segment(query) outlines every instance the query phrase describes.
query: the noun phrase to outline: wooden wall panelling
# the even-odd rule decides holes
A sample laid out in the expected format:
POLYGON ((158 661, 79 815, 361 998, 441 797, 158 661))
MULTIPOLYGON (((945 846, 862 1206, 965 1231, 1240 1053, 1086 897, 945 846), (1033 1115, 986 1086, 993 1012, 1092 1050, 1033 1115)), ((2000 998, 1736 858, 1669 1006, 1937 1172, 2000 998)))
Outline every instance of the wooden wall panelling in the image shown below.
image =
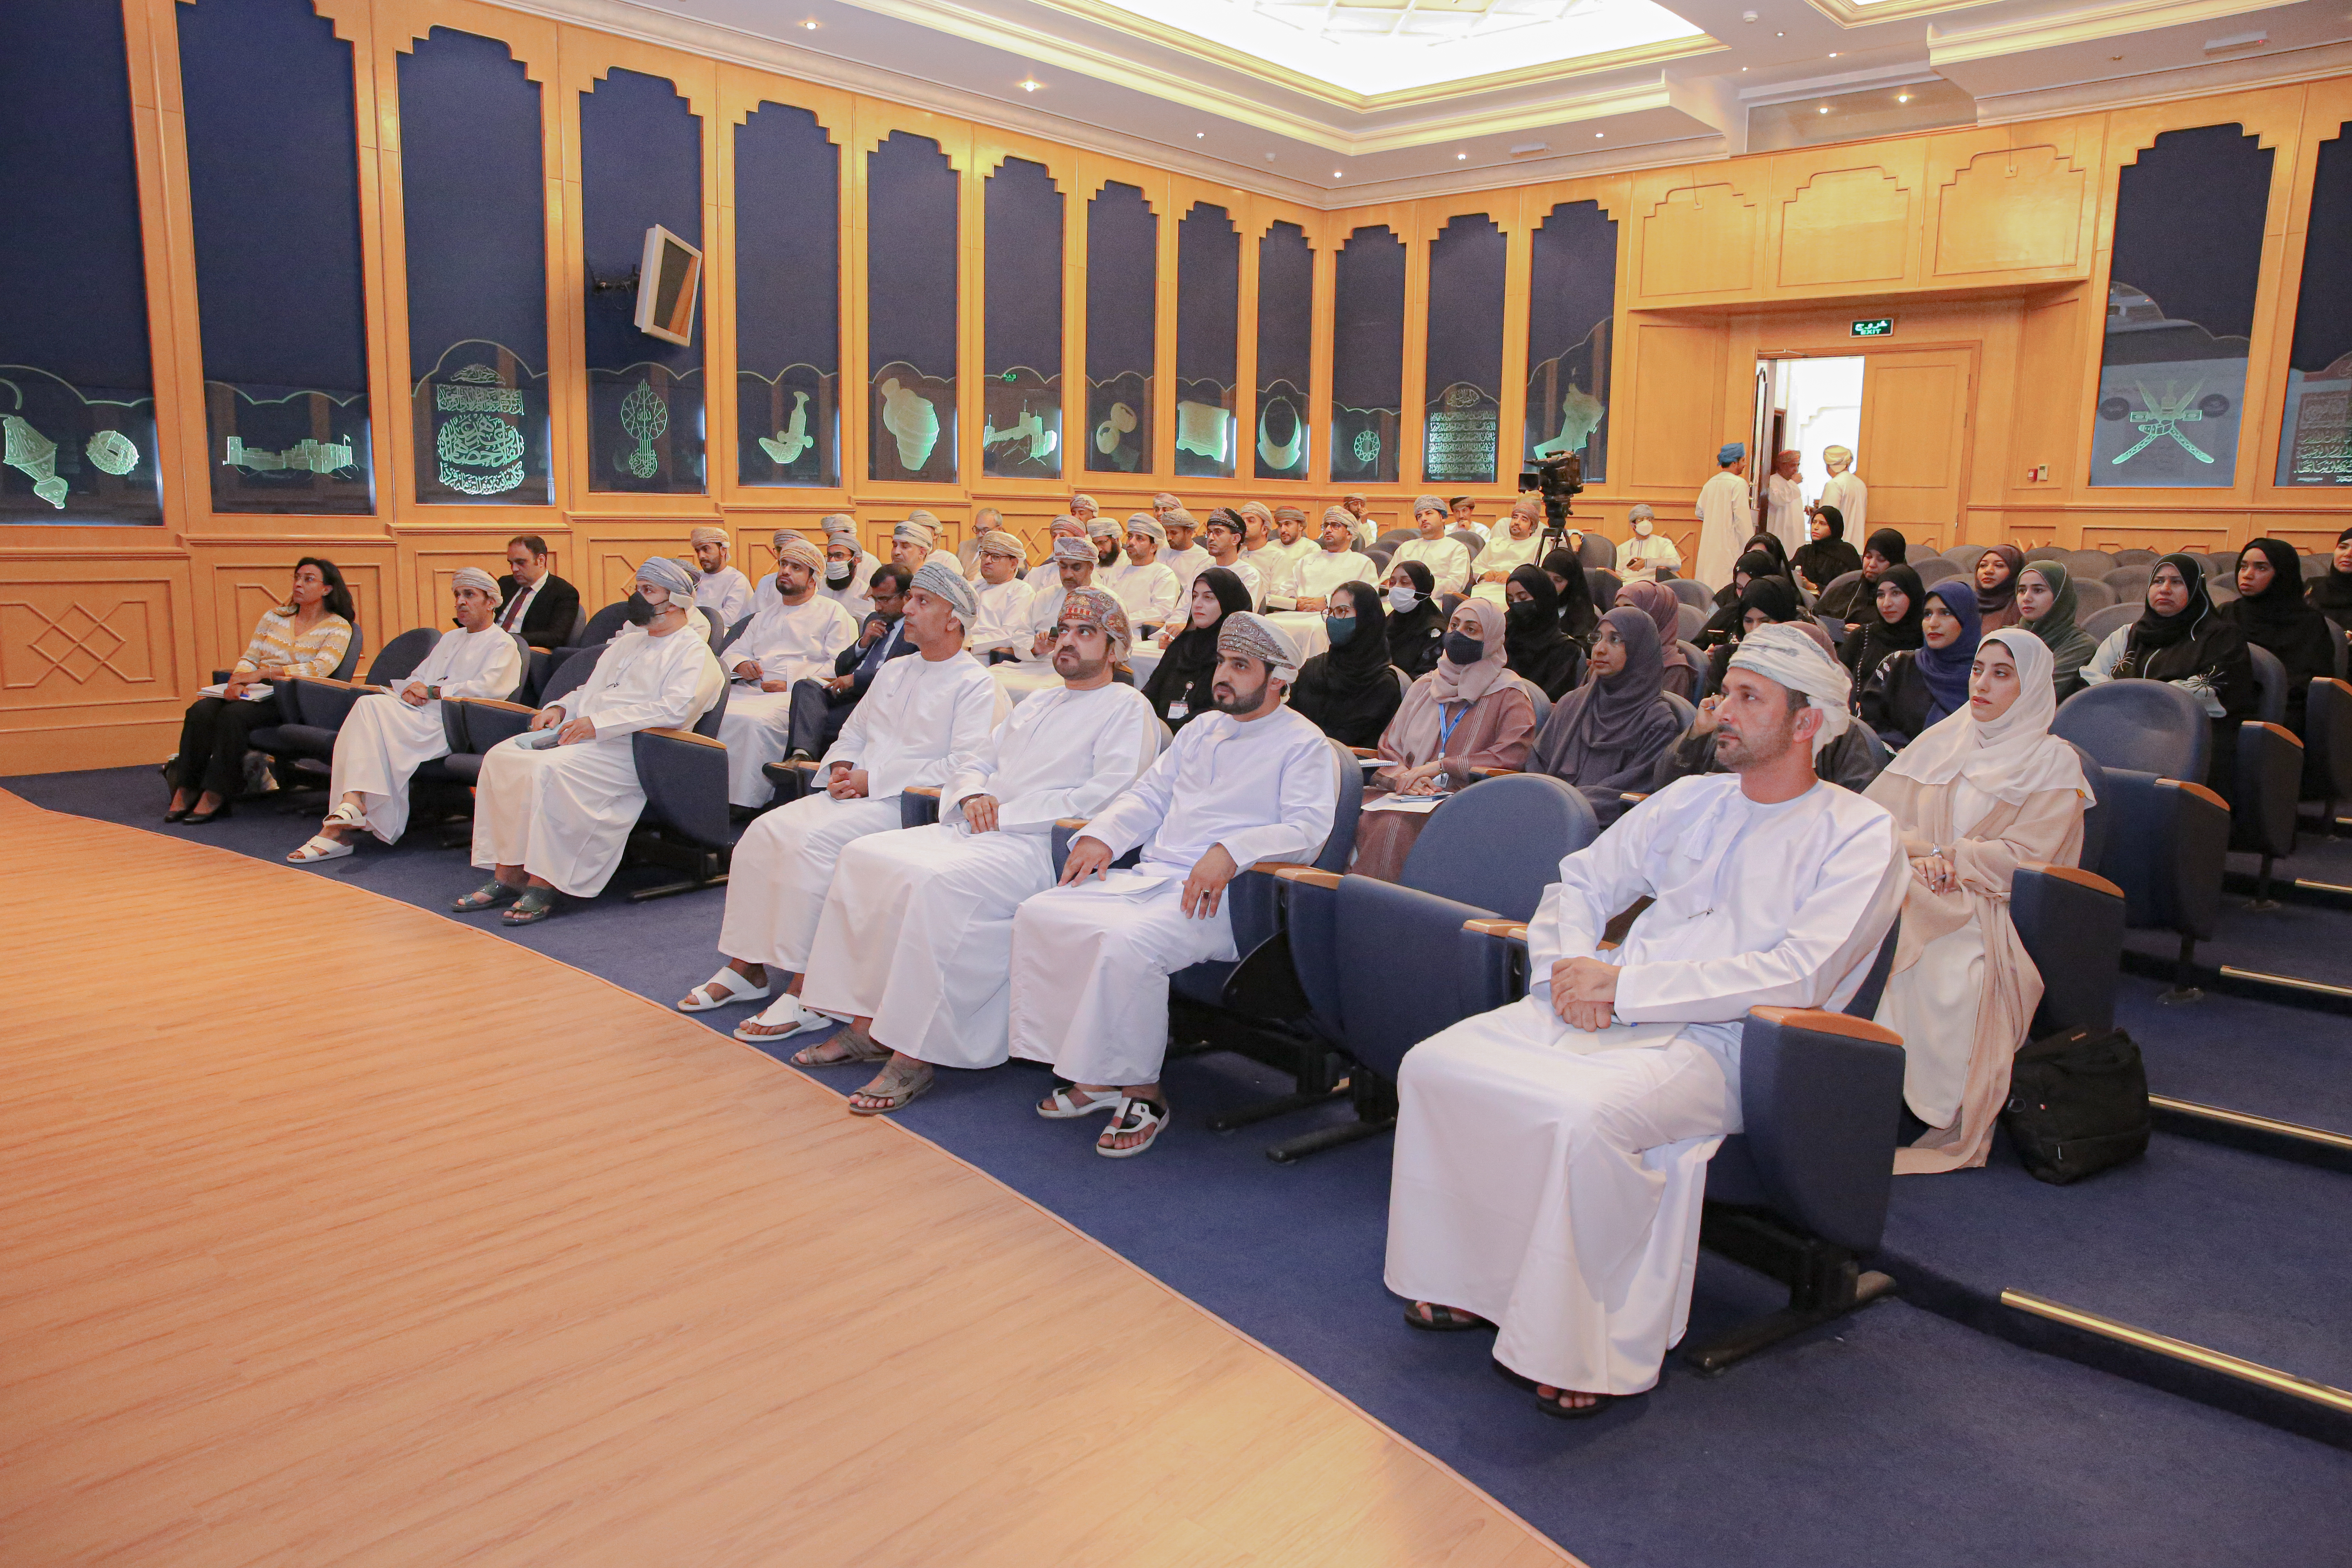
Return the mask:
MULTIPOLYGON (((578 590, 582 605, 592 616, 597 608, 628 597, 637 566, 652 555, 668 556, 691 569, 695 562, 688 538, 692 520, 662 516, 630 518, 600 516, 579 521, 572 539, 574 573, 566 575, 578 590)), ((740 567, 751 575, 749 563, 740 567)), ((880 553, 887 558, 887 542, 880 553)))
POLYGON ((719 340, 710 296, 727 284, 728 260, 713 241, 719 232, 718 143, 721 115, 716 61, 656 46, 567 26, 561 29, 556 81, 562 143, 562 261, 552 271, 551 316, 566 321, 565 397, 578 428, 569 454, 567 507, 575 517, 661 513, 709 520, 717 510, 716 476, 733 471, 735 454, 732 346, 719 340), (703 273, 699 331, 703 351, 705 495, 596 491, 590 487, 588 370, 581 321, 586 293, 584 235, 583 226, 580 112, 582 99, 616 68, 667 79, 697 118, 700 147, 703 273))
POLYGON ((360 668, 392 637, 416 622, 404 616, 394 542, 387 536, 353 532, 341 538, 318 537, 288 538, 261 535, 210 537, 192 542, 191 564, 201 628, 199 639, 200 684, 210 679, 209 670, 226 667, 245 649, 262 614, 285 602, 297 562, 307 555, 330 560, 337 566, 352 594, 364 642, 360 668))
POLYGON ((13 547, 0 590, 0 748, 13 771, 37 772, 159 762, 173 749, 186 694, 209 678, 201 663, 188 563, 175 549, 161 548, 112 552, 100 558, 75 551, 32 551, 13 547))
POLYGON ((176 259, 188 250, 188 216, 184 195, 184 129, 181 124, 175 32, 158 24, 172 21, 168 5, 160 9, 150 0, 120 0, 124 19, 140 199, 163 521, 163 536, 175 541, 187 529, 185 474, 203 468, 205 442, 200 400, 191 405, 184 396, 183 372, 186 346, 194 342, 192 270, 184 276, 176 259), (170 197, 175 184, 183 189, 176 207, 170 197), (200 413, 192 424, 189 410, 200 413))
POLYGON ((1329 433, 1333 404, 1329 366, 1333 356, 1336 327, 1336 283, 1337 250, 1346 232, 1339 214, 1315 213, 1301 220, 1314 249, 1314 272, 1311 365, 1316 367, 1309 394, 1309 482, 1328 492, 1332 489, 1329 433))
POLYGON ((1640 305, 1715 300, 1762 291, 1769 160, 1751 159, 1643 172, 1634 176, 1631 224, 1637 231, 1633 265, 1625 285, 1640 305))
POLYGON ((1928 138, 1926 161, 1927 196, 1925 280, 1979 284, 1990 278, 2057 280, 2086 275, 2095 247, 2100 204, 2099 174, 2103 121, 2090 118, 1946 132, 1928 138))
POLYGON ((1897 141, 1779 153, 1772 158, 1767 273, 1774 290, 1814 294, 1836 291, 1882 292, 1918 280, 1926 142, 1916 137, 1897 141))
POLYGON ((2331 489, 2276 484, 2281 442, 2286 438, 2284 401, 2305 262, 2308 223, 2321 148, 2330 142, 2352 137, 2352 79, 2340 78, 2307 84, 2285 199, 2286 221, 2275 242, 2275 264, 2265 279, 2276 296, 2261 356, 2268 367, 2264 391, 2269 416, 2262 425, 2260 449, 2252 454, 2252 492, 2259 501, 2290 514, 2299 511, 2316 513, 2290 522, 2284 515, 2268 520, 2256 531, 2294 542, 2299 550, 2332 550, 2336 532, 2343 526, 2340 510, 2322 506, 2322 499, 2336 500, 2342 492, 2331 489))
POLYGON ((1717 469, 1711 457, 1726 439, 1744 438, 1747 409, 1726 406, 1727 328, 1719 322, 1635 314, 1628 323, 1629 402, 1644 412, 1619 426, 1631 489, 1641 491, 1662 490, 1691 499, 1717 469))
MULTIPOLYGON (((736 130, 765 102, 810 110, 841 154, 837 229, 845 251, 852 230, 852 213, 863 191, 862 178, 852 178, 856 101, 846 92, 722 61, 718 68, 716 147, 717 226, 711 229, 704 286, 706 328, 714 353, 724 344, 726 415, 730 443, 739 439, 735 415, 739 386, 736 257, 736 130)), ((818 521, 827 513, 846 510, 852 485, 847 447, 851 427, 862 425, 866 377, 849 365, 847 259, 837 256, 840 364, 839 414, 842 426, 839 485, 782 488, 743 485, 733 447, 724 467, 710 459, 711 491, 736 538, 736 565, 755 579, 774 567, 770 536, 777 527, 795 527, 816 535, 818 521)), ((710 373, 714 400, 719 384, 715 359, 710 373)), ((721 416, 715 405, 710 416, 714 426, 721 416)))

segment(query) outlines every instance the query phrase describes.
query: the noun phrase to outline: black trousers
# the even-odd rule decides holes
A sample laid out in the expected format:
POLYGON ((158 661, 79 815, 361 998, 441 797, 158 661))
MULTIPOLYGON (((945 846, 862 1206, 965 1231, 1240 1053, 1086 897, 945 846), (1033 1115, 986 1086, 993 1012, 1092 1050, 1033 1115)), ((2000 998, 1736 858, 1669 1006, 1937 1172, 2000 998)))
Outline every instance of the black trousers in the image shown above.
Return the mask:
POLYGON ((832 692, 820 680, 806 679, 796 681, 792 688, 787 721, 787 752, 803 752, 812 758, 821 758, 839 734, 862 695, 832 692))
POLYGON ((178 777, 183 789, 215 793, 228 800, 235 800, 243 791, 243 770, 251 731, 281 721, 276 700, 257 701, 205 697, 191 704, 184 716, 178 759, 178 777))

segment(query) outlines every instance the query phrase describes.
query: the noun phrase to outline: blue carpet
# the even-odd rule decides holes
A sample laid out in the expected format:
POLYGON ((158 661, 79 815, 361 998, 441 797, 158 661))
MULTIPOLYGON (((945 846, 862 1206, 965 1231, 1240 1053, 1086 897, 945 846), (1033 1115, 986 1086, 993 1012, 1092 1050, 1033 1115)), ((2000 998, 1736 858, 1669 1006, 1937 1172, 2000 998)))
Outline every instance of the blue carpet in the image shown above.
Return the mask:
MULTIPOLYGON (((2156 1000, 2165 984, 2126 974, 2118 992, 2117 1021, 2140 1047, 2151 1092, 2352 1134, 2352 1016, 2215 993, 2186 1006, 2164 1006, 2156 1000)), ((2346 919, 2347 934, 2352 936, 2352 919, 2346 919)))
MULTIPOLYGON (((1389 1143, 1373 1140, 1283 1168, 1263 1160, 1261 1147, 1314 1124, 1304 1115, 1224 1137, 1200 1131, 1215 1110, 1287 1087, 1251 1064, 1216 1055, 1172 1063, 1167 1078, 1179 1122, 1145 1160, 1108 1163, 1090 1153, 1094 1127, 1040 1123, 1026 1109, 1049 1080, 1036 1068, 950 1074, 899 1120, 1064 1217, 1300 1366, 1452 1466, 1597 1568, 1713 1563, 1797 1568, 1864 1561, 1891 1568, 1974 1568, 1989 1563, 2298 1564, 2344 1561, 2352 1529, 2352 1455, 1981 1334, 1895 1300, 1706 1381, 1671 1367, 1660 1388, 1587 1424, 1546 1421, 1491 1363, 1487 1335, 1412 1333, 1381 1285, 1389 1143)), ((721 904, 716 891, 632 906, 619 893, 661 876, 628 870, 605 896, 512 936, 525 944, 667 1004, 709 973, 721 904)), ((205 829, 166 828, 152 769, 0 780, 36 804, 278 859, 314 823, 257 807, 205 829)), ((355 856, 308 870, 435 910, 478 881, 460 851, 437 849, 428 828, 394 850, 367 844, 355 856)), ((1733 1265, 1704 1258, 1691 1331, 1702 1336, 1780 1304, 1778 1289, 1733 1265)), ((1979 1184, 2003 1205, 2096 1194, 2098 1185, 2012 1194, 1997 1181, 1979 1184)), ((2215 1194, 2196 1223, 2228 1224, 2235 1199, 2215 1194)), ((845 1093, 863 1079, 856 1068, 814 1075, 845 1093)), ((1956 1225, 1955 1256, 1982 1244, 1980 1234, 1956 1225)), ((730 1029, 748 1007, 700 1016, 730 1029)), ((2235 1167, 2213 1166, 2213 1178, 2239 1189, 2235 1167)))

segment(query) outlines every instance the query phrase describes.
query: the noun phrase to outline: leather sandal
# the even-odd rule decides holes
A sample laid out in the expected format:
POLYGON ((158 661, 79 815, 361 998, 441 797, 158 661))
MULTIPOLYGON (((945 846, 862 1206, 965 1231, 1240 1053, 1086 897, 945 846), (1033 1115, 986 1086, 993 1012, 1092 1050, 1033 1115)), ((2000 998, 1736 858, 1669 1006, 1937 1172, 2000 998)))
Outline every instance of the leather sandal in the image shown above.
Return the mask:
MULTIPOLYGON (((1546 1414, 1559 1419, 1580 1420, 1595 1417, 1612 1406, 1618 1396, 1607 1394, 1592 1394, 1592 1404, 1576 1407, 1570 1407, 1559 1405, 1557 1391, 1553 1396, 1537 1395, 1537 1405, 1546 1414)), ((1558 1392, 1584 1392, 1561 1390, 1558 1392)))
POLYGON ((453 912, 463 914, 484 912, 515 902, 523 895, 524 888, 507 885, 494 878, 471 893, 455 900, 450 906, 453 912))
POLYGON ((1403 1317, 1408 1326, 1425 1331, 1439 1332, 1454 1332, 1493 1327, 1488 1321, 1462 1310, 1433 1302, 1411 1302, 1404 1308, 1403 1317), (1425 1317, 1420 1310, 1424 1305, 1430 1310, 1425 1317))
POLYGON ((552 889, 531 887, 526 889, 509 909, 500 917, 501 922, 509 926, 521 926, 544 921, 554 912, 556 899, 552 889))
POLYGON ((853 1100, 846 1106, 852 1115, 871 1116, 893 1113, 932 1087, 937 1078, 932 1066, 923 1063, 904 1064, 895 1060, 856 1094, 884 1102, 875 1106, 860 1106, 853 1100))

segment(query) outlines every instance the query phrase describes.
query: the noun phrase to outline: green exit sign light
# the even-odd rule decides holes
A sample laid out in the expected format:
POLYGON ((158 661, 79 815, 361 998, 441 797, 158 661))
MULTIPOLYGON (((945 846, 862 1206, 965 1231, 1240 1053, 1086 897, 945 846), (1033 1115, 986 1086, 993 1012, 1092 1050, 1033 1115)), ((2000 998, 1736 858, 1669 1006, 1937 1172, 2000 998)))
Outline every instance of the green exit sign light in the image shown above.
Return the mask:
POLYGON ((1865 320, 1854 320, 1851 325, 1851 336, 1857 339, 1887 337, 1892 335, 1894 328, 1893 318, 1876 318, 1865 320))

